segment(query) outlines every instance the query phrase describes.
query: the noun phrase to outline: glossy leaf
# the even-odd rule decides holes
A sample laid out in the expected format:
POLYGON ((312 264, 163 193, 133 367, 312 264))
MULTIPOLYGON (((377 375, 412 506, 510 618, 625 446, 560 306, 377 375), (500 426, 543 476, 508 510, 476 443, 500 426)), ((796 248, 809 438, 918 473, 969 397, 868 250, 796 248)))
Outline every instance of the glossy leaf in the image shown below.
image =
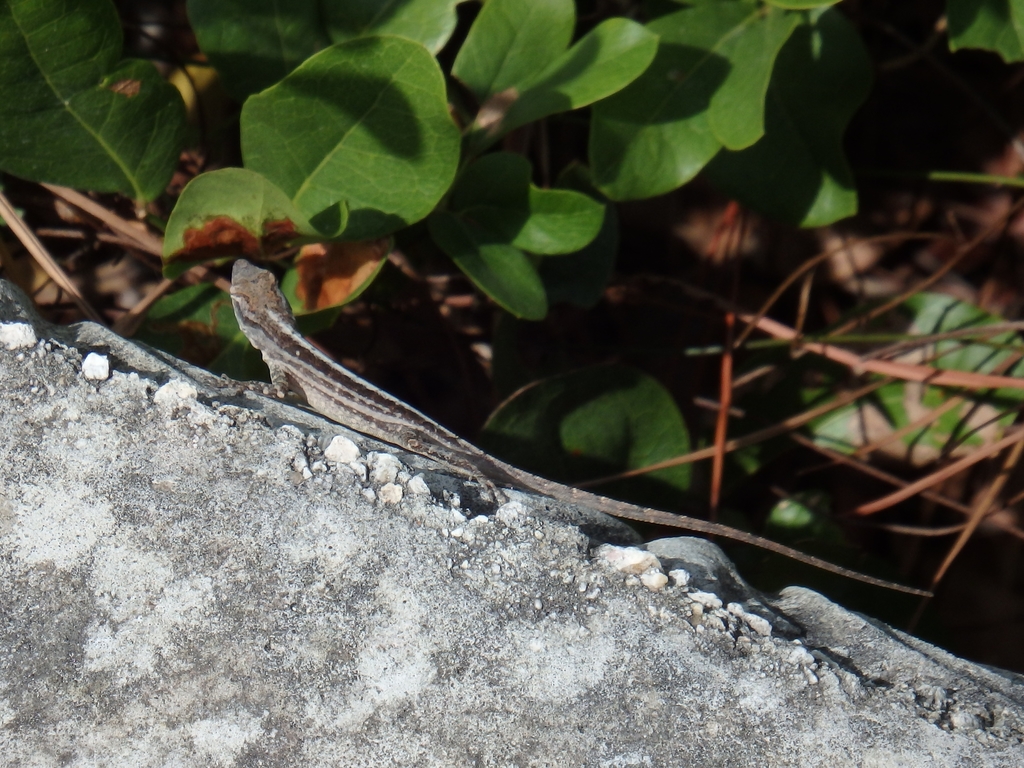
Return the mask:
POLYGON ((169 278, 176 277, 194 264, 226 257, 260 258, 292 241, 302 238, 315 238, 319 234, 283 192, 257 173, 245 169, 227 168, 198 175, 184 189, 168 221, 164 241, 164 275, 169 278))
POLYGON ((178 91, 162 79, 151 63, 139 60, 121 60, 122 32, 115 8, 109 0, 11 0, 0 5, 0 99, 5 113, 0 121, 0 169, 28 179, 108 192, 120 192, 139 200, 150 200, 162 193, 175 168, 184 132, 184 107, 178 91))
POLYGON ((964 48, 981 48, 997 52, 1007 62, 1024 60, 1024 0, 947 0, 946 8, 950 49, 954 51, 964 48))
POLYGON ((799 22, 801 16, 770 8, 766 14, 754 12, 719 42, 713 52, 726 59, 729 64, 728 72, 710 100, 708 116, 711 129, 718 141, 729 150, 743 149, 756 142, 764 133, 765 96, 773 70, 777 54, 799 22))
POLYGON ((333 44, 375 34, 394 34, 419 42, 434 52, 440 50, 452 33, 455 23, 455 0, 291 0, 285 3, 278 0, 188 0, 188 15, 200 48, 220 74, 226 90, 239 101, 278 82, 309 57, 333 44))
POLYGON ((806 10, 831 6, 837 4, 841 0, 765 0, 766 4, 785 9, 794 10, 806 10))
POLYGON ((520 86, 518 98, 512 102, 502 120, 488 133, 492 138, 525 124, 550 115, 583 107, 616 93, 642 74, 652 61, 657 49, 657 37, 642 26, 627 19, 617 17, 606 20, 592 30, 540 73, 520 86))
POLYGON ((586 195, 568 190, 543 190, 530 184, 531 164, 520 155, 499 152, 486 155, 469 167, 460 179, 452 195, 451 206, 461 217, 489 231, 495 239, 533 253, 548 255, 568 253, 581 249, 594 239, 600 229, 604 216, 604 206, 586 195))
POLYGON ((457 0, 322 0, 324 18, 332 42, 337 43, 360 37, 372 35, 395 35, 418 42, 432 52, 437 53, 446 43, 454 30, 457 19, 455 9, 457 0))
POLYGON ((444 81, 436 61, 422 45, 395 36, 363 38, 333 46, 310 58, 278 84, 250 98, 243 107, 241 119, 243 157, 246 167, 258 171, 282 189, 305 215, 312 218, 342 201, 348 201, 350 212, 345 239, 365 239, 384 235, 427 216, 453 181, 459 154, 459 134, 448 113, 444 81))
POLYGON ((573 0, 488 0, 480 10, 454 62, 452 74, 463 82, 482 103, 490 96, 521 84, 542 71, 562 54, 570 43, 575 23, 575 6, 573 0))
MULTIPOLYGON (((516 465, 569 483, 638 468, 689 452, 689 435, 678 409, 668 392, 654 379, 638 371, 621 366, 602 366, 549 378, 522 389, 502 404, 488 421, 482 437, 486 447, 516 465)), ((666 486, 675 497, 690 487, 690 465, 684 465, 655 472, 638 481, 601 486, 601 492, 654 501, 664 499, 666 486)))
POLYGON ((331 41, 323 28, 320 15, 321 0, 290 0, 286 4, 275 0, 188 0, 187 9, 190 22, 200 48, 220 74, 223 85, 229 94, 239 101, 279 81, 310 56, 329 45, 331 41))
POLYGON ((439 212, 428 218, 429 231, 434 241, 484 293, 509 312, 519 318, 539 320, 547 314, 547 302, 543 286, 535 269, 523 252, 480 227, 463 221, 451 213, 439 212))
POLYGON ((654 61, 644 73, 621 92, 594 105, 588 147, 595 183, 602 192, 614 200, 640 199, 668 192, 693 178, 721 148, 707 118, 711 100, 730 73, 730 63, 715 50, 749 20, 752 7, 743 3, 716 3, 691 8, 662 16, 646 26, 661 39, 654 61))
POLYGON ((739 152, 722 152, 707 167, 708 177, 727 194, 763 212, 803 226, 821 226, 851 215, 857 211, 857 194, 853 178, 843 151, 842 138, 847 124, 870 90, 872 67, 858 35, 842 15, 831 9, 824 11, 816 23, 799 26, 779 54, 768 94, 765 135, 756 145, 739 152))
MULTIPOLYGON (((615 262, 619 249, 619 224, 616 206, 605 205, 605 216, 600 230, 595 238, 579 251, 556 258, 541 259, 537 268, 544 285, 549 303, 567 302, 583 308, 590 308, 602 297, 612 275, 615 262)), ((588 195, 603 203, 603 199, 593 186, 588 169, 580 165, 572 165, 561 174, 556 185, 561 188, 572 189, 588 195)))

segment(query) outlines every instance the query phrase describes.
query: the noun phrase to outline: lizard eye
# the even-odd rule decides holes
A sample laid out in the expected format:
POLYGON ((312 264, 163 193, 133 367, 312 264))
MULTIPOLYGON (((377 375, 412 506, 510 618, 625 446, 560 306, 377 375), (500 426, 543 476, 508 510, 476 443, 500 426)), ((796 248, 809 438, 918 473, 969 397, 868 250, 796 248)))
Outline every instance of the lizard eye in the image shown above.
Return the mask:
POLYGON ((414 438, 407 439, 407 447, 412 450, 418 450, 421 446, 420 441, 414 438))

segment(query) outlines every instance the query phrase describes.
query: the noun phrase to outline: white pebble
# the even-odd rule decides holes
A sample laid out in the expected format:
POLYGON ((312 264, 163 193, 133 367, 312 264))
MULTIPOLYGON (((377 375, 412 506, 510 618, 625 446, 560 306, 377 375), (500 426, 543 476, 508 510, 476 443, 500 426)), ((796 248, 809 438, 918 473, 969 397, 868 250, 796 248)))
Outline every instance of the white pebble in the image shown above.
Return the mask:
POLYGON ((83 359, 82 370, 83 375, 87 380, 100 381, 105 381, 109 376, 110 368, 107 356, 94 353, 90 353, 83 359))
POLYGON ((603 559, 618 571, 629 574, 640 574, 652 569, 660 569, 660 562, 654 554, 635 547, 622 547, 605 544, 597 548, 595 555, 603 559))
POLYGON ((373 482, 381 485, 395 482, 402 467, 401 463, 395 456, 385 453, 371 453, 369 457, 370 477, 373 482))
POLYGON ((754 614, 747 613, 742 617, 746 624, 757 634, 765 637, 770 636, 772 632, 772 626, 770 622, 763 618, 754 614))
POLYGON ((25 323, 0 323, 0 344, 11 350, 26 348, 34 346, 38 340, 34 330, 32 326, 25 323))
POLYGON ((430 490, 424 479, 422 474, 418 474, 410 479, 407 486, 410 493, 420 496, 426 496, 430 495, 430 490))
POLYGON ((801 646, 796 646, 791 652, 788 658, 790 663, 804 667, 810 666, 815 663, 813 655, 805 648, 801 646))
POLYGON ((668 576, 672 579, 675 586, 682 587, 687 587, 691 579, 691 574, 684 569, 674 569, 669 572, 668 576))
POLYGON ((154 396, 154 402, 158 405, 172 408, 181 404, 182 400, 194 399, 199 395, 194 386, 182 380, 174 379, 159 387, 154 396))
POLYGON ((647 588, 652 591, 659 591, 667 585, 668 581, 668 577, 659 570, 652 570, 641 574, 640 579, 641 583, 647 588))
POLYGON ((723 603, 718 596, 711 593, 700 591, 693 591, 688 596, 704 608, 713 610, 722 608, 723 603))
POLYGON ((340 464, 350 464, 356 461, 360 458, 360 449, 353 441, 346 437, 339 435, 332 438, 330 443, 324 452, 324 455, 327 460, 340 464))
POLYGON ((403 495, 403 490, 400 484, 394 483, 387 483, 381 487, 379 494, 380 499, 383 503, 392 505, 401 502, 403 495))

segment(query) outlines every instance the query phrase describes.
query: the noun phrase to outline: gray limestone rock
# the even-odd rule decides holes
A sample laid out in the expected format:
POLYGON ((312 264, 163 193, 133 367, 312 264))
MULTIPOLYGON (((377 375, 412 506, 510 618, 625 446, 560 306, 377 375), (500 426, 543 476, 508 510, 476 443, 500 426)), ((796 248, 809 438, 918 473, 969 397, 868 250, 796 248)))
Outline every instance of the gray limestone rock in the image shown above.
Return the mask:
POLYGON ((713 544, 679 537, 636 549, 627 529, 599 515, 516 492, 498 508, 441 468, 354 434, 301 409, 273 401, 87 324, 62 330, 41 323, 18 292, 0 281, 0 745, 0 764, 33 766, 638 765, 1014 766, 1024 764, 1024 689, 1020 677, 971 664, 796 587, 769 598, 751 590, 713 544))

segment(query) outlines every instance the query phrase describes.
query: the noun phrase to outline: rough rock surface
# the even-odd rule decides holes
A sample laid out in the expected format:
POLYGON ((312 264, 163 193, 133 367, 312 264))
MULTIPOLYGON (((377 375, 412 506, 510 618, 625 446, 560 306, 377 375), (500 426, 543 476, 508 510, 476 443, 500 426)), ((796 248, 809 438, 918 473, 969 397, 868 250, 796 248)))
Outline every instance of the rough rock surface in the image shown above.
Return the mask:
POLYGON ((1018 766, 1024 764, 1024 687, 1019 676, 973 665, 796 587, 770 599, 749 590, 713 544, 686 538, 661 540, 644 551, 598 541, 629 542, 629 532, 604 518, 520 493, 496 509, 442 469, 349 432, 304 411, 243 392, 231 384, 87 326, 57 330, 39 322, 11 287, 0 282, 0 693, 0 765, 272 765, 639 765, 1018 766))

